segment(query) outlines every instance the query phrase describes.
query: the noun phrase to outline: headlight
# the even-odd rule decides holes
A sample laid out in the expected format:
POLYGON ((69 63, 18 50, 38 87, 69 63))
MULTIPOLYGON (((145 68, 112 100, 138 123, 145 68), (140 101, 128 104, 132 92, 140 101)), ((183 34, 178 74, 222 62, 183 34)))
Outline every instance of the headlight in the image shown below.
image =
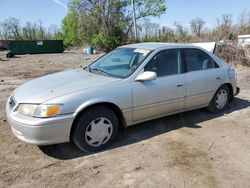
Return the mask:
POLYGON ((18 112, 22 114, 30 116, 34 116, 34 113, 36 109, 38 106, 39 105, 31 104, 20 104, 18 107, 18 112))
POLYGON ((43 105, 31 104, 20 104, 18 107, 18 112, 25 115, 37 117, 51 117, 55 116, 60 112, 62 105, 49 105, 41 104, 43 105))

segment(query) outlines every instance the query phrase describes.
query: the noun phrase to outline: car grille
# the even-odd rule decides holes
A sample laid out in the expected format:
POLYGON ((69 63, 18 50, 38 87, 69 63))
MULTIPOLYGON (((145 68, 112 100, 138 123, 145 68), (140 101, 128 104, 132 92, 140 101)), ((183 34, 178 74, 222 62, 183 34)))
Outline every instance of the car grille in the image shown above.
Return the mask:
POLYGON ((12 97, 11 97, 9 101, 9 104, 11 109, 15 107, 16 103, 15 99, 12 97))

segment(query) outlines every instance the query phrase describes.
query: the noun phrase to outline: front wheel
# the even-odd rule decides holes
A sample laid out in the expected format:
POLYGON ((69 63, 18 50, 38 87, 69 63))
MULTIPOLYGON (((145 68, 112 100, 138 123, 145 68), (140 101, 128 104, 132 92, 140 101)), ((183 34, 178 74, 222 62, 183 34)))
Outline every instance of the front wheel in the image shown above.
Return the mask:
POLYGON ((210 103, 209 102, 208 110, 213 113, 219 113, 225 110, 228 104, 230 96, 230 93, 228 87, 225 85, 224 85, 220 87, 216 92, 210 103))
POLYGON ((108 108, 100 106, 98 107, 92 108, 83 113, 77 121, 75 127, 73 131, 73 138, 72 138, 74 142, 81 150, 86 151, 93 152, 101 150, 107 147, 114 138, 116 137, 118 129, 118 120, 114 112, 108 108))

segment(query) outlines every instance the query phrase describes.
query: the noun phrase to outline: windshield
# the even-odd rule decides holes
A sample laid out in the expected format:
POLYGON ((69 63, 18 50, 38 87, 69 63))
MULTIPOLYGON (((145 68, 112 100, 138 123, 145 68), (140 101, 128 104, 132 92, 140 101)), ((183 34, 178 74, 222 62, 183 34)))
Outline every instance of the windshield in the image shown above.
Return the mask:
POLYGON ((150 50, 145 49, 131 48, 118 48, 104 56, 99 59, 95 62, 89 66, 89 71, 93 72, 94 73, 101 74, 107 76, 122 78, 125 78, 131 75, 137 68, 147 56, 149 54, 150 50))

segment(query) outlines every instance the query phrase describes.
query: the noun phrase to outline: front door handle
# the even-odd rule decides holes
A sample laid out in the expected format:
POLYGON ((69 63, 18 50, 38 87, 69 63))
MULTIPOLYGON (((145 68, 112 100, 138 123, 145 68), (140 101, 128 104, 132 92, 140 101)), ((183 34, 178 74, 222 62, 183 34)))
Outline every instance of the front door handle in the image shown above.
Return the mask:
POLYGON ((216 80, 220 80, 222 78, 218 77, 217 76, 216 80))
POLYGON ((182 87, 183 85, 182 84, 178 84, 177 87, 182 87))

